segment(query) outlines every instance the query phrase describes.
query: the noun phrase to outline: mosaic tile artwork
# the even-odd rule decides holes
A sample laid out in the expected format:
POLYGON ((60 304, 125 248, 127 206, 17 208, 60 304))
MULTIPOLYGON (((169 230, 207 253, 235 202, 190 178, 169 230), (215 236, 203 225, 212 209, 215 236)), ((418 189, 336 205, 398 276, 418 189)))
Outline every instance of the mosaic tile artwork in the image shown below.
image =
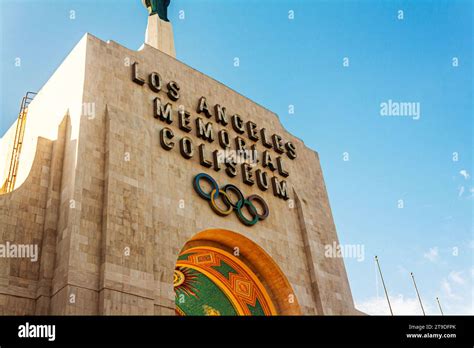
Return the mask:
POLYGON ((176 315, 192 315, 196 316, 203 315, 215 316, 228 315, 254 315, 258 316, 275 315, 276 311, 269 295, 256 275, 237 257, 223 250, 217 248, 200 246, 186 250, 179 256, 174 273, 174 289, 176 293, 176 315))

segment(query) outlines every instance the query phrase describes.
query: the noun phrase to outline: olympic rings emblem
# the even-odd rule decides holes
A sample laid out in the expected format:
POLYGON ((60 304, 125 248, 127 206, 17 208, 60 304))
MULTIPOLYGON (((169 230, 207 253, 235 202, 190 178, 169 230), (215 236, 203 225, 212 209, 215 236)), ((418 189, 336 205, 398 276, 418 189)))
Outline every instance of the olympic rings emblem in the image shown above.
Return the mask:
POLYGON ((200 197, 208 201, 213 211, 220 216, 226 216, 235 211, 240 221, 247 226, 253 226, 259 221, 267 218, 269 214, 268 206, 261 196, 255 195, 250 195, 247 199, 236 185, 228 184, 219 188, 217 182, 209 175, 205 173, 201 173, 196 175, 193 182, 193 187, 200 197), (205 180, 211 185, 211 192, 204 192, 201 186, 201 180, 205 180), (241 211, 246 207, 251 219, 247 218, 241 211), (231 199, 230 192, 237 196, 238 200, 233 202, 231 199), (224 204, 224 208, 219 207, 217 204, 219 197, 224 204), (262 209, 260 213, 254 205, 254 202, 258 203, 262 209))

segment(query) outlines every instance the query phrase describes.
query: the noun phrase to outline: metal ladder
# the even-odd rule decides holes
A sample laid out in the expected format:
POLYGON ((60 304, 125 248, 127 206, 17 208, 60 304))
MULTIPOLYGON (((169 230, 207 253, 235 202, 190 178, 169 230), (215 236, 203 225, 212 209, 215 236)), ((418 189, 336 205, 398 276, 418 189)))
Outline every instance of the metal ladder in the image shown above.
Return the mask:
POLYGON ((14 141, 8 174, 5 182, 0 189, 0 194, 5 194, 13 191, 15 187, 19 164, 19 160, 23 143, 28 110, 28 106, 34 98, 37 93, 31 92, 27 92, 25 96, 23 97, 17 122, 15 136, 14 141))

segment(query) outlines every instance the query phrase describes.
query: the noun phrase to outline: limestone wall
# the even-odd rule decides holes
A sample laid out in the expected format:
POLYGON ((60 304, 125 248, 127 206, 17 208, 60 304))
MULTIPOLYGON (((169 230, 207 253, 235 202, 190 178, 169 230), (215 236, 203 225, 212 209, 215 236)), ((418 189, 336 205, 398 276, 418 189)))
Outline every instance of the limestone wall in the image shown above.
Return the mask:
MULTIPOLYGON (((0 195, 0 242, 3 246, 8 243, 19 245, 28 245, 37 246, 39 253, 42 244, 49 179, 51 164, 52 141, 40 137, 37 145, 35 159, 29 176, 23 185, 13 192, 6 195, 0 195)), ((36 293, 40 270, 40 255, 36 255, 38 259, 10 257, 0 257, 0 314, 15 314, 19 315, 34 314, 36 299, 36 293)))
MULTIPOLYGON (((100 288, 112 292, 126 292, 165 310, 173 308, 172 270, 177 254, 186 241, 199 231, 209 228, 225 228, 242 234, 263 247, 279 265, 291 283, 304 313, 336 314, 352 312, 352 300, 342 260, 324 258, 324 245, 338 242, 317 154, 284 130, 277 116, 227 87, 149 46, 138 52, 131 51, 113 42, 106 43, 91 37, 88 46, 88 59, 84 99, 95 103, 97 117, 82 123, 81 132, 86 138, 80 138, 93 151, 83 153, 98 166, 87 169, 93 180, 104 183, 104 205, 101 248, 94 245, 93 250, 104 250, 100 288), (288 202, 274 197, 270 191, 262 192, 255 187, 245 186, 240 177, 230 178, 222 171, 218 172, 202 167, 196 157, 186 161, 176 148, 169 152, 160 147, 158 133, 166 124, 153 117, 153 100, 157 95, 165 102, 183 106, 190 111, 194 122, 198 99, 204 95, 211 105, 218 103, 225 106, 229 115, 237 112, 245 119, 293 141, 297 146, 299 158, 286 161, 290 175, 288 181, 298 197, 299 206, 290 209, 288 202), (198 172, 208 172, 220 183, 234 183, 248 195, 254 193, 261 195, 268 202, 273 216, 251 228, 242 225, 234 215, 224 218, 213 213, 206 202, 196 195, 191 186, 192 179, 198 172), (181 96, 178 102, 172 102, 163 91, 157 94, 144 85, 140 87, 130 79, 132 62, 139 62, 142 73, 159 72, 164 81, 177 81, 181 88, 181 96), (100 133, 105 141, 105 176, 97 159, 101 151, 97 139, 100 133), (122 250, 132 244, 135 249, 131 256, 124 258, 122 250), (185 209, 179 207, 180 201, 184 201, 185 209)), ((97 231, 89 229, 88 246, 96 242, 97 231)), ((197 139, 192 131, 189 135, 197 145, 205 142, 197 139)), ((178 137, 186 134, 178 129, 175 120, 174 131, 178 137)), ((89 248, 86 256, 80 251, 77 257, 94 257, 89 248)), ((211 149, 218 149, 218 144, 205 144, 211 149)), ((97 204, 91 201, 89 209, 94 210, 97 204)))
MULTIPOLYGON (((55 257, 64 244, 61 238, 57 238, 57 222, 63 222, 68 214, 71 194, 74 186, 80 119, 82 114, 82 105, 87 34, 75 47, 37 95, 29 107, 19 169, 15 189, 12 193, 0 196, 0 203, 2 207, 0 219, 0 244, 8 242, 19 244, 32 243, 39 246, 40 259, 35 263, 27 259, 18 260, 14 259, 0 258, 5 265, 2 269, 3 280, 0 294, 10 296, 4 302, 8 304, 0 310, 6 314, 18 313, 15 307, 19 306, 23 308, 24 314, 50 314, 50 303, 55 257), (22 275, 18 277, 17 263, 30 265, 22 275), (21 306, 26 300, 34 299, 31 305, 21 306), (63 178, 63 157, 67 160, 63 178), (19 278, 23 283, 19 287, 15 285, 19 278)), ((16 124, 13 124, 0 143, 0 150, 3 156, 1 163, 7 171, 16 124)))

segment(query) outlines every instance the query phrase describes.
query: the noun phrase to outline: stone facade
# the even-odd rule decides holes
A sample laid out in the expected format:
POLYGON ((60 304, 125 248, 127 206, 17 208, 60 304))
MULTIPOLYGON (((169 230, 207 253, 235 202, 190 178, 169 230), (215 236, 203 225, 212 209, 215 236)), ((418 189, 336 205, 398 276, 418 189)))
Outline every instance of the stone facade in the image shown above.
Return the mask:
MULTIPOLYGON (((342 258, 324 258, 324 246, 338 241, 318 156, 283 128, 276 115, 222 84, 146 44, 138 51, 132 51, 111 41, 105 42, 87 34, 72 52, 30 105, 20 176, 16 190, 0 197, 0 243, 39 244, 38 262, 25 259, 0 258, 0 314, 159 315, 174 314, 173 273, 178 253, 193 236, 208 229, 221 229, 236 232, 263 248, 283 272, 292 288, 302 314, 315 315, 356 314, 342 258), (214 113, 214 104, 225 106, 229 115, 238 114, 295 145, 298 158, 292 160, 282 154, 289 178, 267 172, 288 183, 289 201, 274 196, 272 189, 266 191, 243 183, 240 170, 234 177, 199 164, 198 145, 205 144, 208 151, 220 149, 218 141, 208 142, 196 137, 195 120, 199 116, 212 123, 216 132, 226 127, 234 140, 237 134, 231 128, 197 113, 196 108, 202 95, 206 98, 214 113), (225 217, 218 216, 193 189, 192 182, 195 175, 202 172, 208 173, 220 184, 235 184, 247 195, 259 194, 271 209, 269 217, 251 227, 243 225, 234 213, 225 217), (157 97, 173 106, 173 124, 154 118, 153 100, 157 97), (192 139, 195 149, 193 158, 187 160, 180 154, 178 142, 184 135, 192 139), (177 111, 180 105, 190 112, 192 131, 187 133, 179 129, 177 111), (160 144, 160 132, 166 126, 174 131, 174 148, 167 152, 160 144), (160 93, 150 90, 147 78, 150 72, 158 72, 165 82, 160 93), (165 93, 167 81, 176 81, 180 87, 180 97, 176 102, 165 93), (132 65, 139 62, 139 72, 146 82, 142 87, 132 80, 132 65)), ((260 142, 253 142, 243 134, 246 144, 255 144, 258 152, 266 150, 260 142)), ((8 151, 4 141, 0 150, 4 153, 8 151)))

